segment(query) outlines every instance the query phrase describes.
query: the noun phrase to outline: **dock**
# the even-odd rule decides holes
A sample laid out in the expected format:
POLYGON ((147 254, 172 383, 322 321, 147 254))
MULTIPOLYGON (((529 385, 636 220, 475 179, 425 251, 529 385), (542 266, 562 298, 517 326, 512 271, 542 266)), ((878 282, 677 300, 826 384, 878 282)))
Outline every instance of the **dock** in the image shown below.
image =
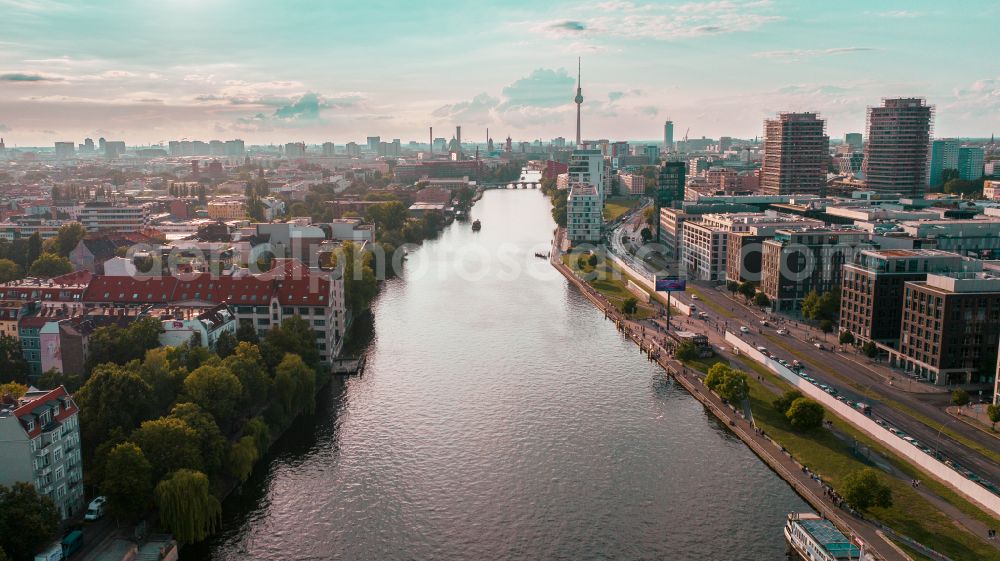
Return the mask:
POLYGON ((336 375, 341 375, 348 376, 352 375, 363 376, 367 355, 362 355, 358 357, 342 357, 333 359, 331 368, 331 372, 336 375))

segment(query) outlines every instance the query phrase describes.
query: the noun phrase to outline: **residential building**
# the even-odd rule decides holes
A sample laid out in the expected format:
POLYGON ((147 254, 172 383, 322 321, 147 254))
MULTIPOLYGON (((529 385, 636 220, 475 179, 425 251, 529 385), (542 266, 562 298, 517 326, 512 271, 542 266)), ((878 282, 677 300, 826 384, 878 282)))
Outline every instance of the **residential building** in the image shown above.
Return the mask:
POLYGON ((71 159, 75 158, 76 154, 75 146, 73 142, 55 142, 55 157, 60 160, 71 159))
POLYGON ((52 499, 62 519, 66 520, 79 514, 84 509, 84 496, 78 407, 63 386, 48 390, 33 390, 14 401, 0 395, 0 458, 0 484, 9 486, 20 481, 34 485, 38 492, 52 499))
POLYGON ((625 194, 633 196, 642 196, 645 192, 645 177, 639 173, 619 172, 618 176, 623 190, 625 194))
POLYGON ((98 202, 86 202, 80 212, 79 220, 89 232, 94 232, 107 230, 117 232, 133 232, 141 230, 146 226, 149 218, 149 209, 144 205, 132 205, 98 201, 98 202))
POLYGON ((227 332, 235 338, 238 322, 234 313, 227 304, 219 304, 214 306, 201 308, 195 307, 177 307, 168 305, 154 307, 147 312, 149 316, 160 318, 163 329, 158 340, 161 346, 175 347, 197 340, 198 345, 214 351, 220 336, 227 332))
POLYGON ((131 247, 137 245, 147 248, 159 247, 159 242, 142 232, 133 232, 123 233, 108 232, 99 234, 87 234, 69 254, 69 259, 75 271, 87 271, 91 273, 103 273, 103 263, 116 256, 119 251, 126 251, 131 247))
POLYGON ((921 197, 926 191, 928 175, 927 155, 930 144, 930 137, 933 108, 919 98, 885 98, 881 107, 872 107, 868 109, 866 140, 864 150, 865 156, 863 168, 867 189, 882 193, 897 193, 911 197, 921 197))
POLYGON ((958 169, 958 159, 959 143, 958 139, 952 138, 934 140, 931 145, 931 150, 929 174, 929 186, 938 188, 944 185, 943 174, 945 170, 954 170, 958 169))
POLYGON ((846 133, 844 138, 844 142, 849 148, 851 152, 861 152, 863 149, 863 137, 862 133, 846 133))
POLYGON ((963 146, 958 149, 957 166, 959 174, 959 178, 968 181, 974 181, 983 177, 984 167, 984 152, 982 148, 977 146, 963 146))
POLYGON ((764 157, 760 175, 760 187, 765 195, 801 194, 825 195, 827 163, 829 158, 829 140, 825 133, 825 121, 818 118, 815 113, 781 113, 777 118, 765 120, 764 157))
POLYGON ((715 227, 702 221, 687 221, 684 225, 683 230, 682 261, 688 278, 700 280, 716 281, 724 279, 726 268, 727 233, 725 229, 715 227))
POLYGON ((242 198, 236 199, 214 200, 207 203, 208 218, 226 221, 230 220, 245 219, 247 216, 247 210, 245 201, 242 198))
POLYGON ((981 272, 928 274, 926 280, 905 283, 903 294, 903 310, 898 351, 890 350, 890 364, 912 373, 921 379, 941 386, 966 385, 987 389, 995 385, 997 354, 997 342, 1000 337, 1000 277, 981 272))
POLYGON ((774 238, 763 242, 761 290, 770 298, 773 309, 781 311, 796 311, 809 291, 823 293, 839 289, 842 284, 842 265, 853 262, 858 252, 873 248, 867 232, 856 230, 839 230, 823 228, 801 230, 782 229, 775 232, 774 238))
POLYGON ((768 211, 764 213, 747 213, 732 215, 739 217, 738 222, 728 229, 727 242, 725 280, 760 283, 762 277, 763 255, 763 242, 773 238, 777 230, 788 229, 820 228, 825 225, 823 221, 790 214, 768 211))
POLYGON ((840 330, 850 332, 859 343, 870 341, 893 348, 897 347, 900 335, 900 323, 902 318, 904 283, 925 280, 928 274, 974 270, 981 269, 980 262, 947 251, 920 249, 891 249, 887 250, 865 250, 858 253, 853 262, 844 264, 841 292, 840 319, 840 330))
POLYGON ((1000 181, 996 180, 985 180, 983 188, 983 195, 986 200, 1000 200, 1000 181))
POLYGON ((601 239, 601 228, 603 221, 603 206, 600 195, 593 185, 585 183, 575 183, 570 186, 567 202, 567 239, 571 244, 590 243, 599 243, 601 239))
POLYGON ((605 161, 601 150, 589 149, 577 149, 571 152, 568 169, 570 185, 583 184, 590 185, 597 191, 601 207, 606 199, 606 180, 605 161))
POLYGON ((306 151, 305 143, 299 142, 297 143, 286 143, 284 149, 286 158, 301 158, 305 157, 306 151))

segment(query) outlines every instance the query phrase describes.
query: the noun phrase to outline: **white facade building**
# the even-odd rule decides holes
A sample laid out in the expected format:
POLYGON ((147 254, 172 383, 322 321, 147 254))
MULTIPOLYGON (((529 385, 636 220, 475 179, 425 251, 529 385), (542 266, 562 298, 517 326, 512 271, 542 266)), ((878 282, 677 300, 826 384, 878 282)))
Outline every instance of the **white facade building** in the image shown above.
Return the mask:
POLYGON ((567 202, 567 238, 572 244, 587 243, 598 243, 601 238, 601 228, 603 220, 603 205, 597 189, 592 185, 585 183, 571 184, 567 202))

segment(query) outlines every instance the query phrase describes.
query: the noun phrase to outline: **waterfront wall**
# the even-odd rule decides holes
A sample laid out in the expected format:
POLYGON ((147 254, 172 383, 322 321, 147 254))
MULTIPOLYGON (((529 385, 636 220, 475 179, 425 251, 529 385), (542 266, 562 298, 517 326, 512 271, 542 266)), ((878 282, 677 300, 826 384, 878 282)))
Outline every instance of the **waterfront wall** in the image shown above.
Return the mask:
POLYGON ((737 334, 726 331, 726 339, 739 353, 760 363, 792 385, 806 396, 820 403, 826 408, 883 444, 893 451, 950 486, 967 498, 973 501, 996 516, 1000 516, 1000 498, 987 489, 968 479, 942 462, 926 453, 879 425, 870 417, 840 401, 771 358, 756 350, 754 346, 742 340, 737 334))
MULTIPOLYGON (((653 280, 647 278, 635 270, 623 260, 613 253, 609 251, 604 255, 624 271, 632 282, 647 290, 652 294, 656 293, 653 280)), ((671 307, 686 315, 690 315, 690 307, 676 299, 671 298, 670 303, 671 307)))

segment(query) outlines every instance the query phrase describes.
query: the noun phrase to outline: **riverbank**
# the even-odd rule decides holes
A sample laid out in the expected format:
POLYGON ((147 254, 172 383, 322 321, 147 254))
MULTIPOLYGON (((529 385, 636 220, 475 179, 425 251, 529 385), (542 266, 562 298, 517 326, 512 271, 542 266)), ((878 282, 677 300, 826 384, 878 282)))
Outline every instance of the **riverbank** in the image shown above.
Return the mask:
MULTIPOLYGON (((550 263, 616 326, 623 336, 634 341, 650 360, 658 364, 709 411, 722 422, 814 508, 830 520, 847 535, 860 535, 878 557, 887 561, 904 561, 912 559, 881 534, 878 528, 841 510, 823 492, 822 484, 818 482, 778 444, 756 431, 752 423, 706 388, 698 374, 670 356, 669 338, 665 334, 650 330, 621 314, 613 304, 565 265, 557 251, 553 252, 550 263)), ((561 245, 562 234, 558 231, 554 247, 561 245)))

